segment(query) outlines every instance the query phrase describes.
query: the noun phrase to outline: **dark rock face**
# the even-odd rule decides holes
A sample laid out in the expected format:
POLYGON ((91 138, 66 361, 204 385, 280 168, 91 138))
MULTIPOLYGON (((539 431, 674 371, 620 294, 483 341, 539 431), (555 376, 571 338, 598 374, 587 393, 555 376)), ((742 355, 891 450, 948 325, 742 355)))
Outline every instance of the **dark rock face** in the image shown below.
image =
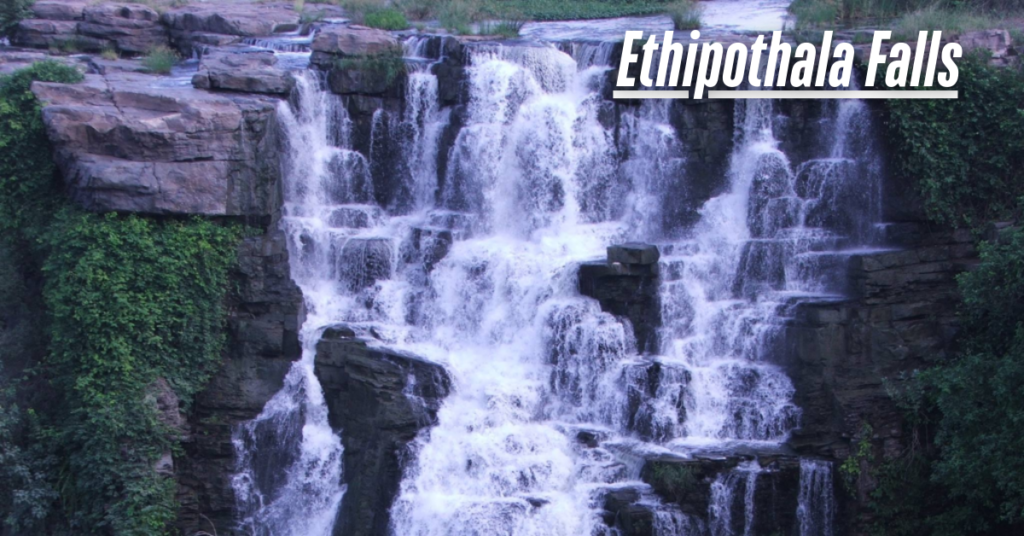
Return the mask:
POLYGON ((658 251, 654 245, 626 244, 608 247, 608 262, 585 263, 580 266, 578 276, 580 294, 599 300, 603 311, 628 319, 632 325, 637 344, 640 353, 657 351, 656 331, 660 324, 660 301, 658 295, 659 276, 658 251))
POLYGON ((268 400, 283 386, 284 377, 301 352, 298 336, 302 313, 302 291, 291 281, 285 237, 276 230, 262 236, 246 238, 239 246, 238 255, 239 269, 234 278, 238 301, 232 304, 228 325, 227 353, 221 367, 204 390, 198 394, 188 417, 189 434, 183 443, 183 455, 174 460, 179 486, 177 498, 181 506, 177 525, 183 534, 193 534, 200 530, 211 532, 211 522, 220 534, 229 534, 235 523, 235 499, 231 481, 235 463, 232 436, 233 428, 259 414, 268 400))
MULTIPOLYGON (((851 455, 866 425, 872 427, 870 464, 901 454, 911 441, 911 430, 904 426, 903 414, 887 391, 885 378, 899 389, 901 375, 929 367, 949 356, 957 327, 956 310, 959 298, 955 276, 976 262, 976 252, 969 233, 929 232, 914 224, 893 225, 891 236, 905 243, 908 239, 916 245, 908 249, 853 256, 850 263, 848 287, 852 297, 841 301, 796 304, 794 315, 785 332, 785 365, 796 390, 794 400, 803 410, 800 428, 793 432, 789 444, 801 453, 843 460, 851 455)), ((869 467, 863 467, 852 496, 843 496, 840 509, 848 513, 850 534, 867 533, 870 511, 865 508, 875 484, 869 467)))
POLYGON ((421 430, 435 424, 437 408, 450 389, 450 379, 442 366, 415 357, 371 345, 345 326, 327 329, 317 347, 315 372, 323 388, 332 428, 344 431, 344 476, 347 488, 333 534, 351 536, 386 536, 389 520, 389 510, 398 490, 407 446, 421 430))
POLYGON ((655 494, 667 503, 675 505, 682 512, 706 526, 713 524, 712 507, 729 509, 730 526, 720 528, 732 534, 744 534, 747 517, 752 519, 750 534, 796 534, 799 530, 796 514, 800 484, 800 461, 795 457, 780 455, 768 455, 756 456, 761 468, 754 478, 749 472, 736 468, 748 456, 728 456, 713 456, 684 459, 669 457, 657 457, 646 460, 641 470, 641 479, 652 487, 655 494), (728 501, 724 504, 713 505, 713 484, 727 490, 728 501), (751 484, 753 488, 751 496, 752 504, 746 504, 745 497, 751 484), (745 512, 748 506, 753 507, 753 512, 745 512))
POLYGON ((872 425, 876 439, 895 448, 902 434, 899 414, 883 385, 882 378, 896 379, 902 371, 924 368, 946 356, 956 328, 955 314, 958 297, 955 275, 973 262, 976 253, 968 233, 958 233, 954 236, 935 234, 923 238, 921 245, 911 249, 854 256, 850 262, 851 299, 837 302, 807 303, 796 306, 795 316, 786 333, 787 354, 792 359, 786 366, 796 388, 796 401, 803 410, 802 427, 793 434, 792 445, 812 453, 843 458, 847 455, 849 438, 856 434, 864 421, 872 425))
POLYGON ((32 89, 45 106, 42 115, 56 153, 56 160, 69 187, 71 197, 85 208, 158 214, 269 215, 279 206, 278 183, 280 174, 275 101, 253 97, 226 97, 194 90, 151 88, 148 76, 129 73, 115 73, 107 76, 88 75, 85 82, 73 85, 36 83, 32 89))
POLYGON ((285 95, 289 93, 294 85, 294 81, 287 71, 277 68, 277 56, 271 51, 240 53, 222 50, 216 50, 204 54, 200 62, 199 71, 192 79, 193 86, 200 89, 209 89, 241 92, 285 95))

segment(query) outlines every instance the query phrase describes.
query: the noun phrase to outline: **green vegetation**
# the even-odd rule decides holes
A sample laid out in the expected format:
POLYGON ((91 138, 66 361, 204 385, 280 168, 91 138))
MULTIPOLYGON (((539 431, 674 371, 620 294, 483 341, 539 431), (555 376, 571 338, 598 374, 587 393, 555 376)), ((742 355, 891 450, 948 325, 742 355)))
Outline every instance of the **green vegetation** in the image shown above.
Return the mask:
POLYGON ((137 216, 87 213, 64 201, 35 99, 28 88, 33 80, 77 82, 82 74, 54 62, 44 62, 0 80, 0 228, 7 272, 16 274, 0 294, 6 300, 16 282, 31 276, 39 301, 45 305, 45 320, 39 330, 41 355, 14 372, 8 365, 16 360, 3 353, 4 372, 19 375, 0 378, 0 506, 8 526, 31 533, 149 535, 167 534, 176 513, 174 481, 157 473, 154 464, 161 456, 176 451, 179 434, 159 412, 154 398, 161 389, 171 388, 185 410, 218 366, 224 343, 225 299, 240 228, 203 220, 157 220, 137 216))
POLYGON ((0 37, 6 37, 11 35, 21 20, 31 16, 31 7, 34 3, 34 0, 0 0, 0 37))
POLYGON ((991 15, 984 12, 977 12, 964 9, 953 10, 940 8, 934 5, 906 13, 896 19, 892 27, 894 39, 915 40, 921 31, 938 31, 958 33, 969 31, 1005 26, 1005 19, 1001 16, 991 15))
MULTIPOLYGON (((678 28, 687 29, 700 27, 700 9, 695 0, 564 0, 560 1, 536 0, 338 0, 355 21, 371 26, 369 14, 390 10, 401 14, 408 20, 420 21, 436 18, 442 27, 459 34, 472 34, 473 24, 482 23, 480 34, 509 36, 518 35, 518 30, 526 20, 559 20, 605 18, 665 14, 672 16, 678 28)), ((398 18, 392 14, 387 17, 393 24, 374 26, 386 29, 405 29, 408 25, 397 28, 398 18)))
POLYGON ((142 64, 145 69, 153 73, 164 74, 169 74, 174 66, 180 60, 177 52, 164 45, 160 45, 152 49, 146 56, 142 58, 142 64))
POLYGON ((893 29, 895 38, 902 39, 916 38, 918 31, 942 30, 948 32, 959 32, 1005 26, 1007 12, 1021 12, 1024 8, 1024 0, 794 0, 788 9, 797 19, 797 29, 828 29, 863 24, 873 25, 882 29, 893 29))
POLYGON ((843 462, 839 467, 839 471, 843 478, 843 483, 849 493, 854 493, 856 489, 857 483, 861 475, 861 466, 862 462, 870 462, 872 457, 872 446, 871 442, 874 430, 867 422, 863 423, 859 434, 860 438, 857 442, 853 451, 843 462))
POLYGON ((947 489, 953 504, 937 517, 948 534, 967 534, 993 530, 1008 526, 1024 527, 1024 459, 1020 449, 1024 442, 1024 397, 1021 390, 1024 385, 1024 230, 1017 229, 1006 233, 1000 240, 981 245, 981 264, 976 270, 962 274, 959 279, 963 300, 961 311, 963 349, 955 360, 929 371, 928 379, 934 390, 935 404, 941 414, 935 439, 941 453, 934 467, 933 480, 947 489))
POLYGON ((1020 200, 1024 193, 1024 137, 1024 73, 1014 69, 994 69, 986 66, 985 58, 974 58, 960 63, 958 88, 961 94, 957 100, 888 100, 889 128, 895 172, 918 185, 930 217, 943 224, 959 226, 979 226, 990 220, 1007 218, 1020 208, 1020 200))
POLYGON ((672 19, 676 30, 689 30, 701 28, 701 17, 702 9, 695 0, 680 0, 669 5, 668 12, 672 19))
POLYGON ((506 20, 496 22, 486 21, 480 25, 479 35, 488 35, 499 36, 507 38, 517 38, 525 21, 520 20, 506 20))
POLYGON ((650 462, 653 466, 644 480, 649 484, 659 493, 667 496, 679 498, 684 497, 696 487, 698 483, 697 478, 690 467, 674 463, 650 462))
POLYGON ((402 30, 407 29, 409 25, 404 14, 400 11, 394 8, 386 8, 378 10, 370 11, 364 15, 364 24, 369 27, 387 30, 402 30))
POLYGON ((337 60, 335 67, 340 70, 351 70, 360 71, 367 74, 375 80, 380 80, 383 86, 388 87, 399 77, 406 73, 406 66, 399 50, 391 53, 379 54, 371 56, 349 57, 337 60))

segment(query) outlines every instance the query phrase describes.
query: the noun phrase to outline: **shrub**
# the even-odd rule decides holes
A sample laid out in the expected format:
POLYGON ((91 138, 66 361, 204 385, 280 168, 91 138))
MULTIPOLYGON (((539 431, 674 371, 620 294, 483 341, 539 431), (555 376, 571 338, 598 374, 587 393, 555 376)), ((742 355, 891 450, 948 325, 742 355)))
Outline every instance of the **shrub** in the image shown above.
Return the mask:
POLYGON ((507 38, 514 38, 519 36, 524 21, 520 20, 505 20, 494 22, 486 22, 481 25, 479 32, 480 35, 488 35, 499 36, 507 38))
POLYGON ((963 350, 955 360, 928 371, 941 417, 936 441, 941 448, 933 479, 948 489, 956 505, 938 516, 939 534, 965 534, 989 530, 1007 534, 1020 532, 996 530, 1001 526, 1024 525, 1024 458, 1019 450, 1024 441, 1024 428, 1016 424, 1024 421, 1024 398, 1020 395, 1024 381, 1024 230, 1016 229, 999 241, 981 245, 981 263, 976 270, 962 274, 958 279, 963 297, 961 312, 963 350))
POLYGON ((689 30, 701 28, 701 16, 702 8, 693 0, 681 0, 669 5, 668 12, 677 30, 689 30))
POLYGON ((1024 193, 1024 146, 1018 141, 1024 138, 1024 73, 1017 70, 990 68, 983 57, 973 57, 959 63, 959 98, 954 100, 928 100, 902 99, 886 101, 889 111, 889 128, 895 171, 909 182, 917 184, 930 217, 939 223, 958 226, 979 226, 990 220, 1010 217, 1018 207, 1018 201, 1024 193))
MULTIPOLYGON (((218 365, 224 344, 225 298, 240 229, 198 219, 181 221, 86 213, 64 202, 36 100, 29 89, 33 79, 69 83, 82 79, 75 69, 48 60, 0 79, 0 229, 6 239, 23 253, 14 255, 22 265, 19 273, 42 274, 42 296, 48 320, 45 324, 46 356, 34 366, 38 381, 48 386, 47 406, 37 419, 10 404, 11 390, 0 387, 0 509, 6 513, 8 525, 23 528, 44 516, 55 489, 59 491, 59 505, 70 526, 68 534, 165 534, 176 513, 174 481, 157 474, 153 465, 161 454, 177 449, 177 435, 159 420, 151 389, 161 378, 172 388, 186 409, 218 365), (32 448, 43 450, 40 457, 11 440, 18 434, 33 438, 32 448)), ((52 533, 47 530, 26 529, 27 533, 52 533)))
POLYGON ((35 0, 0 0, 0 37, 7 37, 11 36, 20 21, 31 16, 31 7, 35 0))
POLYGON ((145 69, 151 72, 161 74, 169 74, 180 58, 175 51, 164 45, 160 45, 152 49, 142 60, 142 64, 145 69))
POLYGON ((364 15, 364 24, 369 27, 387 30, 403 30, 409 27, 406 17, 399 10, 392 8, 383 8, 385 9, 374 10, 369 12, 364 15))

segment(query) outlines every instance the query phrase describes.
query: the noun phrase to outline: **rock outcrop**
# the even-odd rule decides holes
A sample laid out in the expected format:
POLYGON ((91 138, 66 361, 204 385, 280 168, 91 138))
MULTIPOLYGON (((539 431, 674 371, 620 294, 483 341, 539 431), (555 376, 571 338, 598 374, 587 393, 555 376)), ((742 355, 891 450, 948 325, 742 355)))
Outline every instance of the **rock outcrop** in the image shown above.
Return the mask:
POLYGON ((195 88, 232 91, 236 92, 287 95, 294 85, 294 80, 288 72, 277 67, 278 59, 272 51, 240 52, 224 50, 212 50, 204 54, 200 62, 198 73, 193 76, 192 83, 195 88))
POLYGON ((434 424, 440 403, 450 390, 450 378, 443 367, 415 356, 377 346, 371 339, 359 337, 354 330, 343 325, 326 329, 317 347, 314 370, 323 388, 332 428, 344 431, 344 472, 347 489, 334 530, 334 535, 357 536, 387 536, 390 509, 398 490, 408 444, 424 429, 434 424))
POLYGON ((656 332, 661 323, 660 316, 660 303, 658 295, 660 254, 656 246, 632 243, 608 247, 607 261, 583 263, 579 268, 578 281, 580 293, 598 300, 603 311, 629 320, 633 328, 639 353, 652 352, 657 350, 656 332))
POLYGON ((245 238, 238 247, 238 270, 232 275, 235 297, 229 304, 227 352, 220 368, 203 391, 197 395, 188 417, 190 433, 183 442, 181 455, 174 460, 179 486, 177 498, 181 508, 177 524, 182 534, 212 533, 211 524, 221 534, 227 534, 236 524, 235 498, 231 479, 235 469, 235 454, 232 438, 234 428, 259 414, 268 400, 280 390, 293 361, 302 356, 298 333, 302 317, 302 293, 291 279, 285 236, 276 228, 265 235, 245 238))
POLYGON ((88 209, 102 211, 123 211, 156 214, 183 214, 263 216, 273 213, 279 205, 278 192, 279 171, 275 101, 251 96, 226 97, 191 89, 153 87, 152 77, 131 73, 117 73, 104 76, 90 75, 80 84, 35 83, 32 90, 44 105, 43 118, 72 199, 88 209))
POLYGON ((21 46, 47 48, 53 47, 87 51, 110 49, 129 54, 141 54, 168 42, 168 31, 160 21, 160 15, 153 9, 142 4, 116 3, 95 5, 87 3, 41 1, 34 5, 33 14, 36 18, 22 20, 12 38, 12 43, 21 46))

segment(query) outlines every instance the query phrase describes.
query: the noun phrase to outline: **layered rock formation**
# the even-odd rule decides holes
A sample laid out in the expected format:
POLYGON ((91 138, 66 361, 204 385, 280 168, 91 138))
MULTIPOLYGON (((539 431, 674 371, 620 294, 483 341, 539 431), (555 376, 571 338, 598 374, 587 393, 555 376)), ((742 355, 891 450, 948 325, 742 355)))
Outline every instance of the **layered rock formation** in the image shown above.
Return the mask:
POLYGON ((33 90, 44 105, 43 118, 56 151, 56 159, 74 200, 90 210, 108 210, 158 214, 186 214, 256 216, 274 213, 279 205, 277 190, 279 171, 275 102, 253 97, 227 97, 185 88, 152 87, 152 77, 128 73, 116 73, 105 75, 88 75, 81 84, 34 83, 33 90))
POLYGON ((443 367, 415 356, 377 346, 371 339, 356 336, 356 332, 344 325, 326 329, 317 347, 315 371, 323 388, 332 427, 344 433, 344 472, 347 489, 333 534, 351 536, 384 536, 388 535, 389 510, 395 498, 409 452, 407 447, 420 431, 436 422, 436 414, 441 402, 451 389, 450 380, 443 367))

